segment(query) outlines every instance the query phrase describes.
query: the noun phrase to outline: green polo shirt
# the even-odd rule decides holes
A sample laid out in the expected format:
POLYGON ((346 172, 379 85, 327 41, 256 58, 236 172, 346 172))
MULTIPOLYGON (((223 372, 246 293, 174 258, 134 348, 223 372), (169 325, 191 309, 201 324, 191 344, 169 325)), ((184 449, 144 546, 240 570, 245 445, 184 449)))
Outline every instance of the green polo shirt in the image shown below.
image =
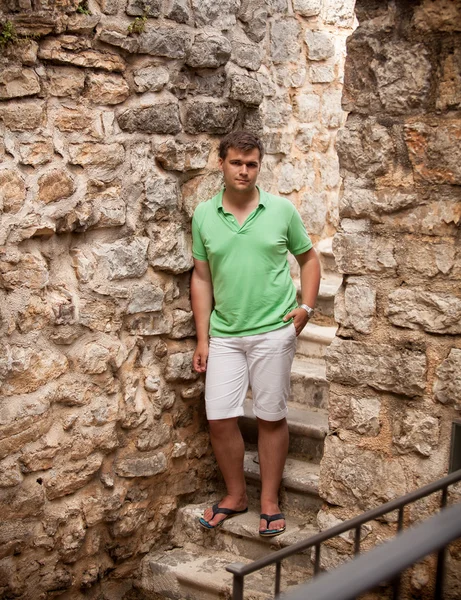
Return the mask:
POLYGON ((297 211, 289 200, 269 194, 258 188, 260 193, 259 205, 247 218, 241 227, 233 215, 225 211, 222 204, 223 190, 211 199, 198 205, 192 219, 193 255, 196 260, 208 261, 212 278, 214 305, 210 321, 210 335, 218 337, 247 336, 274 330, 286 325, 282 318, 297 305, 295 287, 291 278, 287 254, 289 250, 294 256, 312 249, 312 243, 297 211))

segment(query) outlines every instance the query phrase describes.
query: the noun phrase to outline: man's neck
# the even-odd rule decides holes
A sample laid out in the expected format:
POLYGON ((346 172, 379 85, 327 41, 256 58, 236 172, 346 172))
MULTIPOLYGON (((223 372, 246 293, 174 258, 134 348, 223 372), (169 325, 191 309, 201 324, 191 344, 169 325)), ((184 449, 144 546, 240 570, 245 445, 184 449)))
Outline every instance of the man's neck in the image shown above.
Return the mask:
POLYGON ((228 205, 238 208, 242 208, 259 202, 259 197, 260 195, 259 190, 256 186, 254 189, 247 192, 234 192, 228 188, 224 188, 223 195, 223 201, 228 205))

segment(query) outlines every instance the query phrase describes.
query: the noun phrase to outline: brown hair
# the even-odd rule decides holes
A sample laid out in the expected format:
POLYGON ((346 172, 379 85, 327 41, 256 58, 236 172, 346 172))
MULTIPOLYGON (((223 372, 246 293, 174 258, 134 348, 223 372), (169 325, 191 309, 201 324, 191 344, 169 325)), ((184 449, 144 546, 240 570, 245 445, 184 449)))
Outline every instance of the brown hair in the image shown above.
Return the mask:
POLYGON ((262 160, 264 153, 264 147, 262 141, 254 134, 250 132, 241 130, 243 131, 234 131, 225 136, 221 141, 219 147, 219 157, 223 160, 226 158, 229 148, 233 148, 247 152, 257 148, 260 154, 260 160, 262 160))

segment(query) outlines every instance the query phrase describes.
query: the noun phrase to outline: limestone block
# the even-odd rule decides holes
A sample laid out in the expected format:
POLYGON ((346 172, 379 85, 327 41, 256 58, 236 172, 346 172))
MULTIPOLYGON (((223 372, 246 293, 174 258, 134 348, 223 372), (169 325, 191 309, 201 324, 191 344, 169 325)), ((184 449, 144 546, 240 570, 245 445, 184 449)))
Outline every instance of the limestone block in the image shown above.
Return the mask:
POLYGON ((191 0, 192 7, 196 25, 199 26, 212 25, 215 29, 227 30, 232 28, 236 22, 236 14, 240 6, 240 0, 220 0, 219 4, 213 0, 191 0))
POLYGON ((394 241, 366 234, 356 235, 343 233, 339 233, 335 235, 333 242, 333 250, 338 270, 342 273, 352 274, 377 273, 383 273, 392 274, 395 270, 397 263, 394 257, 395 249, 394 241))
POLYGON ((48 163, 53 159, 54 149, 52 141, 48 139, 28 143, 24 143, 19 145, 20 164, 30 165, 34 167, 48 163))
POLYGON ((31 539, 33 535, 34 527, 30 520, 26 520, 22 521, 13 517, 12 519, 7 521, 2 520, 0 524, 0 558, 2 559, 10 555, 19 555, 25 550, 26 546, 31 543, 31 539))
POLYGON ((136 237, 131 239, 121 239, 113 243, 99 244, 94 247, 93 252, 103 264, 107 267, 109 280, 119 280, 134 277, 141 277, 147 271, 147 252, 149 245, 149 238, 145 237, 136 237))
POLYGON ((44 202, 46 204, 67 198, 72 195, 75 189, 74 181, 71 176, 67 171, 59 169, 54 169, 42 175, 38 180, 39 192, 38 196, 40 201, 44 202))
POLYGON ((164 422, 157 422, 152 424, 151 424, 140 432, 136 439, 136 447, 141 452, 152 451, 170 442, 173 437, 172 427, 164 422))
POLYGON ((461 48, 453 48, 453 53, 450 53, 444 60, 442 68, 442 75, 438 83, 438 94, 436 104, 436 109, 443 111, 449 109, 461 109, 461 48))
POLYGON ((45 124, 46 120, 45 101, 24 101, 20 103, 10 103, 0 106, 0 118, 8 129, 15 131, 29 131, 38 129, 45 124))
POLYGON ((195 335, 195 326, 193 318, 193 313, 190 311, 186 311, 178 309, 173 311, 173 328, 169 336, 175 339, 181 339, 187 337, 191 337, 195 335))
POLYGON ((139 35, 138 39, 139 47, 139 53, 165 57, 172 59, 182 59, 186 58, 189 49, 191 45, 191 36, 190 32, 184 29, 165 27, 156 25, 152 28, 146 27, 145 31, 139 35))
POLYGON ((411 397, 422 395, 425 389, 426 379, 426 357, 422 352, 408 350, 384 344, 368 343, 357 342, 335 338, 327 351, 327 376, 329 380, 347 385, 367 385, 375 389, 396 393, 411 397))
POLYGON ((32 296, 24 310, 19 311, 16 321, 16 326, 21 333, 27 333, 36 330, 40 330, 51 323, 53 313, 49 305, 38 297, 32 296))
POLYGON ((353 26, 354 16, 355 0, 323 0, 322 17, 327 24, 343 28, 349 28, 353 26))
POLYGON ((191 179, 182 185, 181 190, 182 200, 184 209, 189 218, 192 218, 194 210, 199 203, 213 197, 223 187, 223 181, 221 171, 211 171, 203 175, 198 176, 191 179))
POLYGON ((112 105, 122 103, 129 95, 129 87, 123 76, 117 74, 91 73, 87 76, 87 87, 84 95, 92 102, 96 104, 103 104, 112 105))
POLYGON ((126 29, 123 31, 103 27, 99 34, 99 40, 103 42, 111 45, 116 47, 120 47, 130 53, 137 53, 139 45, 138 41, 139 40, 129 36, 126 29))
POLYGON ((115 471, 118 476, 126 478, 143 477, 149 477, 163 473, 167 470, 167 460, 163 451, 149 456, 132 456, 120 457, 116 459, 114 467, 115 471))
POLYGON ((181 129, 181 125, 179 119, 178 105, 173 102, 160 102, 151 106, 147 106, 127 109, 121 112, 117 116, 117 120, 121 129, 130 133, 137 132, 165 134, 177 134, 181 129))
POLYGON ((336 189, 340 182, 339 167, 337 156, 327 156, 322 158, 322 161, 320 165, 320 177, 323 189, 330 190, 336 189))
POLYGON ((312 148, 314 137, 317 132, 315 126, 311 125, 299 125, 296 135, 295 140, 295 144, 297 148, 304 152, 308 152, 312 148))
MULTIPOLYGON (((325 507, 318 512, 316 518, 319 529, 322 532, 335 526, 343 524, 345 521, 336 517, 325 507)), ((347 543, 351 545, 355 543, 355 539, 356 533, 354 528, 339 535, 340 538, 344 539, 347 543)), ((371 523, 366 523, 361 526, 360 535, 360 540, 363 541, 373 530, 371 523)))
POLYGON ((420 123, 409 124, 405 126, 405 139, 416 178, 427 183, 461 185, 461 151, 458 141, 461 135, 461 119, 448 119, 440 122, 420 123))
POLYGON ((349 278, 346 283, 346 287, 335 297, 335 320, 343 326, 352 328, 361 333, 370 334, 372 329, 373 319, 376 313, 376 292, 373 286, 364 281, 359 278, 349 278))
POLYGON ((322 0, 293 0, 293 7, 294 11, 304 17, 309 17, 318 15, 320 12, 322 4, 322 0))
POLYGON ((299 64, 287 64, 276 66, 275 77, 275 81, 279 86, 287 88, 300 88, 305 84, 307 75, 306 69, 303 63, 299 64))
POLYGON ((421 4, 415 7, 413 20, 417 28, 423 31, 439 31, 446 32, 461 31, 461 7, 458 2, 441 2, 437 0, 424 0, 421 4))
POLYGON ((82 460, 66 462, 62 467, 57 466, 45 473, 43 478, 47 499, 51 500, 65 496, 73 493, 87 484, 94 476, 101 466, 103 458, 103 454, 95 453, 82 460))
POLYGON ((7 251, 0 251, 0 281, 5 289, 11 290, 17 287, 27 287, 31 289, 42 289, 49 283, 49 275, 46 260, 40 255, 35 255, 31 253, 11 253, 7 251))
POLYGON ((309 69, 309 78, 312 83, 330 83, 336 80, 335 70, 332 65, 324 65, 319 64, 315 65, 311 65, 309 69))
POLYGON ((268 15, 267 4, 258 0, 254 1, 242 1, 238 16, 239 20, 244 24, 244 29, 248 37, 253 41, 257 43, 263 40, 266 34, 268 15))
POLYGON ((34 95, 40 92, 40 85, 38 77, 33 69, 21 68, 18 66, 13 66, 9 67, 4 67, 0 75, 0 99, 7 99, 34 95))
POLYGON ((40 44, 38 55, 40 59, 52 61, 59 64, 70 64, 83 67, 100 69, 111 72, 116 71, 124 71, 125 67, 125 61, 117 54, 105 51, 93 50, 84 39, 69 35, 65 35, 56 38, 48 37, 42 40, 40 44))
POLYGON ((207 164, 210 151, 210 144, 206 141, 197 140, 191 141, 175 137, 175 139, 169 139, 154 146, 154 151, 156 159, 165 170, 173 170, 181 172, 204 168, 207 164))
POLYGON ((192 370, 192 361, 193 351, 188 352, 179 352, 174 354, 170 354, 168 358, 165 374, 165 378, 167 382, 181 382, 194 381, 200 376, 192 370))
POLYGON ((307 29, 304 35, 304 39, 307 47, 307 55, 309 60, 314 61, 322 61, 334 56, 335 50, 333 38, 328 33, 321 31, 315 31, 307 29))
POLYGON ((434 385, 434 397, 440 402, 444 404, 452 403, 457 410, 461 410, 461 350, 456 348, 451 348, 448 356, 438 367, 436 373, 437 376, 434 385))
POLYGON ((123 145, 118 143, 104 144, 89 142, 78 144, 69 144, 69 162, 75 165, 79 165, 87 169, 90 175, 102 180, 113 180, 114 176, 114 172, 123 162, 125 158, 125 151, 123 145))
POLYGON ((172 321, 171 317, 160 312, 145 313, 136 314, 126 319, 125 326, 127 330, 132 334, 136 334, 142 336, 149 336, 169 334, 172 328, 172 321))
POLYGON ((315 94, 299 94, 296 98, 297 115, 301 123, 306 123, 317 122, 319 117, 320 101, 319 96, 315 94))
POLYGON ((55 127, 62 132, 71 133, 88 134, 96 138, 102 138, 103 136, 100 117, 100 113, 95 110, 91 111, 91 115, 88 114, 88 110, 80 105, 76 107, 63 107, 56 111, 54 121, 55 127))
POLYGON ((321 498, 335 505, 364 510, 391 500, 405 494, 408 490, 408 481, 403 468, 398 460, 387 458, 379 453, 357 448, 343 442, 336 436, 327 436, 325 444, 325 450, 320 473, 319 490, 321 498))
POLYGON ((317 235, 321 234, 326 224, 328 205, 328 195, 324 192, 319 193, 311 192, 306 192, 301 195, 301 203, 300 212, 309 234, 317 235))
POLYGON ((270 44, 270 56, 274 64, 289 62, 298 62, 301 52, 301 45, 300 41, 301 27, 298 21, 293 18, 287 18, 271 22, 270 44))
POLYGON ((448 293, 440 294, 433 293, 418 289, 397 289, 389 295, 389 305, 387 311, 387 316, 392 324, 411 329, 422 329, 430 333, 447 334, 461 334, 461 300, 455 296, 448 293))
POLYGON ((148 91, 158 91, 164 88, 169 80, 169 72, 165 67, 152 65, 140 68, 133 72, 133 77, 136 88, 137 91, 141 93, 148 91))
POLYGON ((290 103, 282 101, 282 100, 278 98, 273 100, 265 100, 262 105, 264 120, 266 127, 273 128, 279 128, 287 124, 292 114, 292 107, 290 103))
POLYGON ((250 106, 259 106, 263 99, 263 95, 261 87, 257 79, 237 74, 231 75, 231 87, 229 97, 233 100, 241 101, 244 104, 250 106))
POLYGON ((104 373, 110 366, 115 370, 121 366, 125 357, 125 352, 120 342, 116 339, 104 334, 96 334, 96 337, 91 336, 80 339, 73 347, 71 353, 71 357, 81 371, 90 374, 97 374, 104 373))
POLYGON ((163 11, 166 18, 170 19, 179 23, 193 25, 193 15, 189 0, 167 0, 163 7, 163 11))
POLYGON ((337 141, 337 150, 342 169, 358 174, 365 179, 374 178, 387 173, 394 156, 394 147, 392 139, 386 128, 376 123, 375 119, 364 120, 349 116, 345 127, 338 132, 337 141))
POLYGON ((69 16, 66 27, 66 31, 70 33, 82 33, 89 34, 93 32, 96 26, 99 22, 101 18, 101 14, 93 14, 89 15, 83 14, 74 14, 69 16))
POLYGON ((0 490, 0 509, 2 512, 2 520, 21 519, 38 516, 41 514, 45 499, 43 487, 38 485, 35 479, 25 478, 20 486, 12 488, 0 490))
POLYGON ((258 71, 262 61, 261 50, 258 44, 254 44, 243 32, 239 32, 236 30, 233 34, 231 45, 232 51, 231 58, 234 63, 243 68, 253 71, 258 71))
POLYGON ((181 390, 181 397, 186 400, 198 398, 203 394, 204 390, 204 385, 203 381, 198 381, 192 385, 181 390))
POLYGON ((87 300, 82 298, 80 302, 79 313, 79 318, 78 322, 92 331, 110 332, 117 331, 121 328, 122 318, 120 311, 115 303, 107 300, 103 301, 91 299, 87 300))
POLYGON ((343 427, 364 436, 376 436, 379 434, 381 427, 379 418, 381 405, 381 400, 377 397, 350 397, 336 396, 330 394, 329 415, 329 427, 334 430, 343 427))
POLYGON ((146 180, 145 187, 145 197, 143 201, 143 218, 148 221, 155 219, 158 220, 164 218, 170 214, 176 209, 178 202, 179 190, 176 180, 170 178, 156 177, 151 177, 146 180))
POLYGON ((160 287, 147 282, 143 282, 138 284, 137 284, 130 289, 130 296, 129 303, 126 310, 127 314, 133 314, 141 312, 154 312, 161 311, 163 307, 164 293, 160 287))
POLYGON ((38 43, 32 39, 21 39, 21 43, 12 44, 9 46, 7 45, 3 47, 3 52, 6 58, 12 62, 16 61, 24 65, 31 66, 35 65, 37 61, 38 43))
POLYGON ((224 134, 231 131, 238 115, 238 108, 226 102, 207 100, 195 100, 186 102, 184 117, 184 128, 187 133, 194 134, 203 133, 220 134, 224 134))
POLYGON ((186 64, 194 68, 216 68, 227 63, 230 57, 232 49, 231 45, 227 38, 216 33, 209 32, 207 33, 198 33, 195 37, 192 46, 188 52, 186 59, 186 64))
POLYGON ((296 164, 288 163, 282 164, 280 171, 278 182, 278 189, 280 193, 287 194, 293 191, 299 191, 304 186, 305 180, 305 175, 306 167, 305 163, 296 162, 296 164))
POLYGON ((273 131, 269 132, 264 132, 263 139, 265 151, 266 154, 289 154, 291 149, 293 138, 291 134, 280 132, 276 132, 273 131))
POLYGON ((159 17, 161 9, 161 0, 129 0, 126 10, 126 13, 131 16, 138 16, 159 17))
POLYGON ((343 126, 346 120, 346 113, 341 108, 342 94, 341 89, 326 88, 322 94, 321 107, 321 120, 324 126, 335 129, 343 126))
POLYGON ((439 438, 439 422, 437 418, 428 415, 421 411, 408 409, 404 415, 393 420, 393 441, 399 453, 404 454, 415 451, 426 457, 431 456, 434 449, 438 446, 439 438))
POLYGON ((272 16, 278 13, 286 13, 288 10, 288 4, 287 0, 266 0, 265 4, 266 3, 269 15, 272 16))
POLYGON ((21 473, 17 459, 14 457, 10 457, 0 461, 0 488, 6 488, 13 487, 20 484, 23 480, 23 476, 21 473))
POLYGON ((21 208, 26 198, 26 188, 24 180, 17 171, 5 169, 0 172, 0 206, 4 213, 17 213, 21 208))

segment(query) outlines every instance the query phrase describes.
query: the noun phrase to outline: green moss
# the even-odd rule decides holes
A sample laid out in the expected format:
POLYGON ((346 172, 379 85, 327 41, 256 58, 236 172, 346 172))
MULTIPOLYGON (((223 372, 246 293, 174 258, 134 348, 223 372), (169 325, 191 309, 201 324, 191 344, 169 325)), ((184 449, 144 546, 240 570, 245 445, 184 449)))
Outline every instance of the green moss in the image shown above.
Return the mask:
POLYGON ((127 30, 128 34, 141 33, 144 31, 147 20, 147 16, 143 15, 142 17, 136 17, 132 23, 128 26, 127 30))
POLYGON ((0 49, 4 48, 8 45, 17 42, 18 38, 18 35, 15 28, 13 23, 11 21, 7 21, 4 23, 0 24, 0 49))
POLYGON ((82 0, 77 7, 76 12, 80 14, 91 15, 92 15, 91 11, 89 9, 88 4, 88 0, 82 0))

